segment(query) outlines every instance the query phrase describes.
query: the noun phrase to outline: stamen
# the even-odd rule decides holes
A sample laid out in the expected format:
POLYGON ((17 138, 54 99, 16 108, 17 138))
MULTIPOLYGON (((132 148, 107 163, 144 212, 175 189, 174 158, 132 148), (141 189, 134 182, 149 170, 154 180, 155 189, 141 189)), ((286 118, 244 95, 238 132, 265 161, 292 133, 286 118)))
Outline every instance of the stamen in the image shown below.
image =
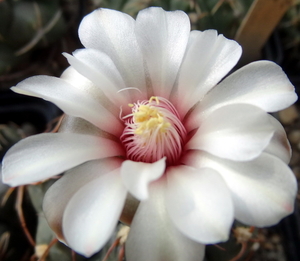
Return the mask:
POLYGON ((154 162, 166 156, 168 164, 176 164, 181 154, 183 143, 186 137, 186 131, 180 120, 178 113, 172 104, 164 98, 152 96, 148 101, 139 102, 127 105, 132 108, 132 113, 122 118, 126 126, 122 135, 121 140, 126 149, 128 158, 135 161, 150 162, 148 163, 154 162))

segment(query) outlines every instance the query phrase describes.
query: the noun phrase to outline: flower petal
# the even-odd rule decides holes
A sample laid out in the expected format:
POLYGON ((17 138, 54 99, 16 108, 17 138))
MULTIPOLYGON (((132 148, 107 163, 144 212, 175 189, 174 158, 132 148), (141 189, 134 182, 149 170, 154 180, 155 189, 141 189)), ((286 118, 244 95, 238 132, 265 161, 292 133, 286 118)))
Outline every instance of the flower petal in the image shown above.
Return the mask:
POLYGON ((250 160, 258 156, 268 145, 274 133, 274 128, 266 112, 255 106, 244 104, 236 104, 225 106, 213 112, 201 123, 199 128, 195 135, 191 139, 186 146, 187 149, 194 149, 206 151, 216 156, 233 160, 241 161, 250 160))
POLYGON ((187 129, 193 129, 199 126, 199 123, 213 111, 226 105, 242 103, 255 105, 268 112, 274 112, 285 108, 291 105, 297 100, 297 96, 292 85, 283 71, 277 64, 269 61, 256 61, 245 66, 229 76, 209 92, 199 104, 193 110, 189 116, 186 123, 187 129))
POLYGON ((184 12, 180 11, 165 12, 163 9, 156 7, 150 7, 139 12, 136 21, 136 36, 146 62, 147 70, 151 79, 154 95, 163 97, 168 99, 178 73, 178 71, 184 55, 190 31, 190 22, 188 17, 184 12))
POLYGON ((294 202, 297 190, 297 183, 294 175, 287 165, 275 156, 263 153, 257 158, 251 161, 245 162, 236 162, 215 157, 206 153, 195 151, 188 154, 183 160, 184 163, 197 168, 209 168, 214 169, 220 173, 231 191, 232 197, 234 204, 236 219, 246 224, 260 227, 269 226, 276 224, 284 217, 293 212, 294 202))
POLYGON ((121 168, 121 176, 123 180, 125 186, 131 194, 139 200, 145 200, 149 197, 148 188, 149 183, 158 179, 162 176, 165 170, 166 164, 166 156, 160 160, 156 162, 152 163, 136 162, 129 160, 124 161, 121 168))
POLYGON ((110 58, 105 54, 95 49, 82 49, 74 52, 72 56, 66 53, 62 54, 67 58, 70 65, 81 74, 91 81, 96 86, 118 107, 122 105, 126 105, 131 101, 128 96, 126 92, 118 93, 119 90, 126 87, 121 76, 118 71, 116 67, 110 58))
POLYGON ((83 91, 87 93, 99 102, 117 118, 119 118, 120 111, 120 107, 115 106, 104 94, 99 87, 96 86, 89 80, 81 74, 76 71, 73 67, 69 66, 62 74, 60 78, 78 89, 83 91))
POLYGON ((198 127, 200 122, 212 112, 217 109, 230 104, 244 103, 254 105, 268 112, 272 112, 281 110, 293 104, 297 100, 297 96, 295 92, 294 87, 280 67, 275 63, 268 61, 258 61, 246 65, 229 76, 209 92, 204 98, 192 111, 188 118, 187 117, 186 128, 190 130, 198 127))
POLYGON ((45 195, 43 203, 43 210, 46 218, 51 228, 56 234, 60 240, 65 241, 62 230, 62 224, 63 214, 68 203, 73 196, 80 188, 84 186, 90 182, 107 174, 115 169, 120 168, 122 160, 115 158, 107 158, 100 160, 95 160, 87 162, 66 172, 62 177, 49 188, 45 195))
POLYGON ((284 163, 288 164, 291 158, 292 151, 287 136, 283 127, 278 120, 276 120, 273 116, 269 115, 268 115, 271 122, 275 130, 274 134, 270 142, 263 152, 265 152, 275 156, 282 160, 284 163))
POLYGON ((42 98, 52 102, 62 109, 67 114, 74 116, 83 118, 90 122, 96 126, 115 135, 120 135, 123 129, 122 124, 108 109, 101 105, 101 103, 90 93, 77 88, 63 80, 55 77, 47 76, 35 76, 26 79, 16 86, 11 88, 14 91, 18 93, 42 98))
POLYGON ((117 169, 92 181, 80 188, 71 199, 67 205, 63 217, 63 233, 68 245, 77 252, 86 256, 89 257, 101 249, 110 238, 116 226, 123 207, 127 192, 122 183, 120 175, 120 169, 117 169))
POLYGON ((223 179, 215 170, 209 169, 196 169, 184 166, 168 168, 167 177, 168 182, 167 189, 167 200, 166 205, 171 218, 179 230, 188 237, 200 243, 209 244, 228 240, 231 227, 234 219, 233 214, 234 214, 233 205, 229 189, 223 179))
POLYGON ((59 128, 59 133, 75 133, 79 134, 90 135, 99 137, 112 140, 113 141, 118 141, 116 142, 120 141, 115 139, 117 138, 111 134, 104 131, 98 128, 94 125, 87 121, 81 118, 64 115, 59 128))
POLYGON ((113 140, 115 141, 116 137, 109 133, 105 132, 89 122, 81 118, 65 115, 62 120, 59 129, 59 133, 76 133, 80 134, 89 135, 100 137, 113 140))
POLYGON ((109 56, 115 64, 122 76, 127 87, 135 87, 140 89, 142 93, 146 93, 145 73, 144 72, 143 58, 135 36, 135 22, 132 17, 124 13, 118 11, 101 8, 94 11, 83 19, 79 28, 79 36, 82 43, 86 48, 97 49, 109 56))
POLYGON ((108 157, 123 155, 123 150, 116 142, 103 138, 86 135, 66 133, 48 133, 28 137, 22 140, 12 147, 6 154, 3 160, 3 167, 2 169, 3 181, 11 186, 16 186, 40 181, 49 178, 54 175, 59 174, 86 161, 108 157))
POLYGON ((203 32, 197 31, 191 31, 189 43, 180 71, 178 82, 178 96, 181 101, 177 103, 180 107, 179 111, 182 113, 182 117, 197 102, 203 99, 204 95, 220 81, 236 64, 242 53, 241 46, 235 41, 227 39, 222 35, 218 35, 216 30, 207 30, 203 32))
POLYGON ((297 100, 297 96, 292 85, 286 75, 282 70, 281 67, 274 63, 269 61, 256 61, 245 66, 229 76, 208 94, 203 101, 202 108, 205 110, 214 110, 228 104, 239 103, 248 103, 259 107, 268 112, 273 112, 281 110, 293 104, 297 100))
POLYGON ((165 186, 159 181, 151 184, 149 189, 150 193, 148 200, 141 202, 133 220, 128 238, 126 242, 126 256, 127 260, 138 261, 142 260, 145 261, 164 261, 168 260, 177 261, 199 261, 203 260, 204 254, 204 245, 197 243, 181 234, 173 224, 168 215, 165 205, 165 201, 164 190, 165 186))

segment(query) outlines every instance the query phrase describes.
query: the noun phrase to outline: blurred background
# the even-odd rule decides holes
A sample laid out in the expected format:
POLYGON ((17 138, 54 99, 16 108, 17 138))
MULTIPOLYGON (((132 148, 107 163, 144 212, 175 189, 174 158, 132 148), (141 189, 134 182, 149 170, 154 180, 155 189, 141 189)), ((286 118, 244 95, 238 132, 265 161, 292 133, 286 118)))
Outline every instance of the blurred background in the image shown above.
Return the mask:
MULTIPOLYGON (((282 66, 299 94, 300 82, 300 0, 295 0, 0 0, 0 161, 9 148, 18 141, 23 138, 37 133, 55 131, 55 126, 62 114, 58 108, 46 101, 13 93, 9 88, 26 78, 35 75, 50 75, 59 77, 68 66, 66 59, 60 54, 64 52, 71 53, 75 50, 82 47, 77 34, 79 24, 83 17, 95 9, 101 7, 119 10, 135 17, 139 10, 151 6, 159 6, 167 10, 183 10, 189 15, 192 28, 197 30, 216 29, 228 38, 237 40, 243 46, 243 56, 234 70, 241 66, 258 59, 271 60, 282 66)), ((102 261, 108 249, 115 239, 114 237, 101 252, 88 259, 76 254, 62 244, 56 241, 43 216, 41 206, 44 193, 54 181, 50 180, 44 183, 11 189, 0 183, 0 203, 2 199, 0 211, 0 261, 30 261, 43 260, 52 261, 85 260, 102 261)), ((247 228, 235 222, 231 239, 227 243, 216 246, 207 246, 206 261, 300 261, 300 223, 299 208, 300 196, 298 195, 294 214, 288 217, 276 226, 265 229, 247 228), (239 238, 246 233, 247 239, 244 243, 240 243, 239 238)), ((293 149, 293 155, 290 165, 298 180, 300 179, 300 125, 298 103, 275 115, 285 127, 293 149)), ((117 246, 107 260, 117 260, 121 246, 117 246)))

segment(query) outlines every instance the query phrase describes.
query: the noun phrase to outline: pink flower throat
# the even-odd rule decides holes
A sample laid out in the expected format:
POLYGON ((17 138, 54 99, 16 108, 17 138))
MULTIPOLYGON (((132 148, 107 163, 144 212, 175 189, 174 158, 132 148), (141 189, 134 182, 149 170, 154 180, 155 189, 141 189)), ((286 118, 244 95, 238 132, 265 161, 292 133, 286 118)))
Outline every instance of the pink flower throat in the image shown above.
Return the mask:
POLYGON ((126 150, 127 156, 128 159, 139 162, 153 163, 159 160, 165 156, 167 159, 166 161, 168 165, 176 165, 183 149, 184 142, 186 138, 186 131, 181 121, 178 113, 174 106, 167 100, 161 97, 152 97, 146 101, 139 101, 133 104, 128 104, 132 109, 132 113, 127 115, 122 118, 125 124, 125 127, 123 133, 120 138, 126 150))

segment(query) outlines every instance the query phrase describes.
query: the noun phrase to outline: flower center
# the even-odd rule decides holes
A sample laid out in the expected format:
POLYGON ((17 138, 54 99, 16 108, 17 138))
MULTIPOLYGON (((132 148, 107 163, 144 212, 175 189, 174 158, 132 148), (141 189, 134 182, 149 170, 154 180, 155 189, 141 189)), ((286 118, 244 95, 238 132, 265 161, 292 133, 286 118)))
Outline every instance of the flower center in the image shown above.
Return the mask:
POLYGON ((127 157, 131 160, 151 163, 157 161, 165 156, 166 156, 168 165, 176 165, 177 162, 182 152, 183 144, 186 137, 186 131, 180 120, 179 115, 174 106, 167 100, 161 97, 152 97, 148 100, 128 105, 132 108, 132 113, 122 118, 125 124, 125 127, 123 133, 120 138, 127 152, 127 157))

